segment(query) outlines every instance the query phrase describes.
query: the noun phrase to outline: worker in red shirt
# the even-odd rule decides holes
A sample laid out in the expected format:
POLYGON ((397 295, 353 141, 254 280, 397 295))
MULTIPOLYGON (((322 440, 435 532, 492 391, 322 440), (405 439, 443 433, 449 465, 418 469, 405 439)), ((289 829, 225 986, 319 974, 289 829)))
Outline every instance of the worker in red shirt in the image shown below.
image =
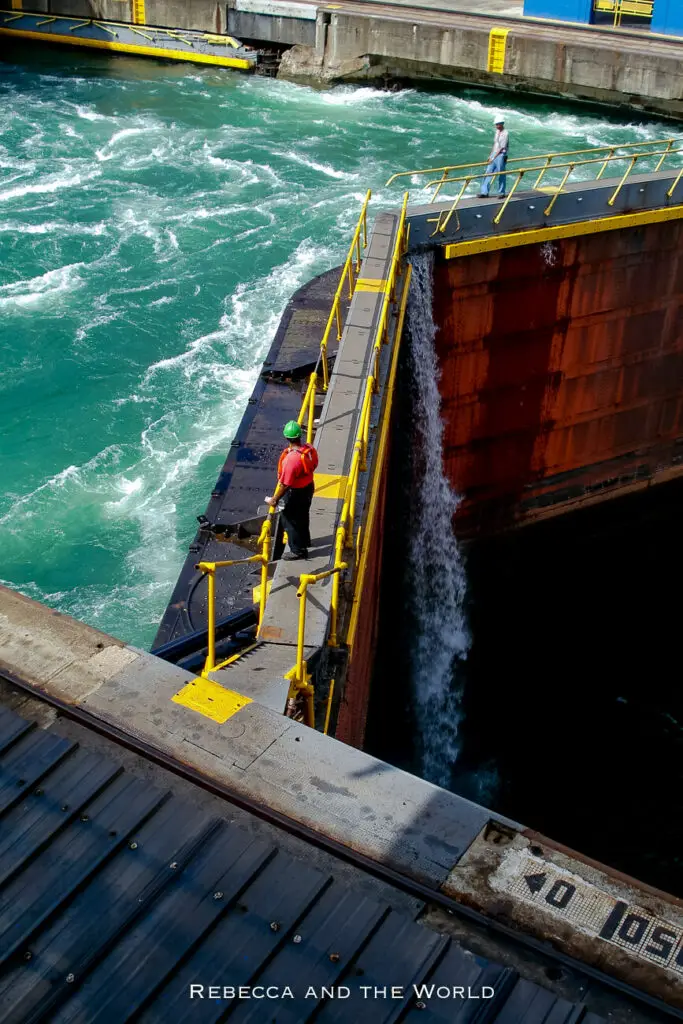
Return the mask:
POLYGON ((283 433, 289 444, 280 457, 278 467, 278 481, 273 497, 266 497, 266 501, 272 508, 276 506, 281 497, 285 497, 285 505, 281 515, 284 528, 287 533, 290 551, 283 556, 284 560, 291 561, 307 558, 310 544, 310 509, 314 491, 314 472, 318 464, 318 454, 313 446, 302 441, 300 425, 295 421, 289 421, 284 428, 283 433))

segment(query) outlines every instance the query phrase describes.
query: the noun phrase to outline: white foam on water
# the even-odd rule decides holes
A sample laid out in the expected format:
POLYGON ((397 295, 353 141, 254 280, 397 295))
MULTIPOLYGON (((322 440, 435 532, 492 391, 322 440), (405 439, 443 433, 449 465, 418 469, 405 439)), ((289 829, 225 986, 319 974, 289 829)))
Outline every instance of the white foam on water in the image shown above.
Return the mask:
POLYGON ((16 306, 21 307, 34 305, 43 301, 53 299, 63 292, 72 291, 83 283, 78 271, 85 264, 77 263, 61 267, 34 278, 0 286, 0 307, 16 306))
POLYGON ((88 322, 77 329, 75 336, 75 341, 79 343, 85 340, 92 331, 102 327, 119 319, 120 315, 120 311, 114 311, 116 312, 97 315, 93 317, 88 322))
POLYGON ((108 225, 104 222, 90 225, 64 221, 49 221, 38 224, 30 224, 19 221, 0 222, 0 233, 21 234, 29 235, 58 234, 65 236, 72 235, 100 236, 106 234, 108 225))
POLYGON ((116 149, 116 144, 122 140, 137 136, 154 131, 160 131, 161 125, 147 125, 149 126, 131 127, 118 130, 111 137, 101 148, 95 150, 95 155, 99 162, 106 162, 112 160, 117 156, 116 149))
POLYGON ((410 89, 394 90, 383 90, 371 87, 339 86, 328 91, 314 93, 322 103, 328 106, 348 106, 355 107, 370 104, 400 103, 416 91, 410 89))
POLYGON ((241 185, 258 183, 260 179, 258 174, 255 169, 255 165, 250 161, 241 161, 226 157, 220 157, 213 155, 207 142, 203 148, 203 162, 221 171, 227 171, 235 173, 238 177, 241 185))
MULTIPOLYGON (((56 177, 52 177, 34 184, 26 184, 0 192, 0 202, 31 194, 47 194, 83 184, 84 178, 81 174, 66 174, 56 177)), ((93 172, 89 177, 94 177, 97 172, 93 172)))
POLYGON ((102 121, 109 120, 112 119, 98 112, 77 104, 76 109, 77 116, 88 121, 102 121))
POLYGON ((33 542, 29 531, 25 531, 22 520, 43 515, 46 508, 50 509, 51 521, 55 521, 57 508, 68 514, 83 501, 83 491, 90 488, 92 495, 101 491, 100 472, 118 464, 123 454, 123 448, 118 444, 111 444, 81 465, 69 465, 51 476, 32 490, 21 495, 7 493, 2 497, 8 504, 7 510, 0 517, 0 524, 8 526, 16 539, 24 536, 29 547, 33 542))
POLYGON ((202 503, 214 483, 238 425, 286 303, 293 292, 312 276, 319 264, 323 270, 337 256, 327 247, 315 245, 308 239, 299 245, 289 260, 260 279, 246 284, 239 284, 226 301, 226 309, 216 330, 192 339, 184 351, 151 364, 142 376, 136 394, 125 401, 142 401, 159 393, 163 383, 163 393, 177 393, 182 403, 178 409, 168 405, 166 412, 147 423, 140 436, 136 457, 110 479, 110 497, 102 512, 110 520, 122 519, 138 523, 138 543, 127 555, 128 570, 143 582, 160 584, 167 598, 185 554, 191 523, 179 524, 178 513, 183 490, 202 474, 202 503), (212 467, 203 467, 204 460, 215 452, 216 458, 212 467))
POLYGON ((278 154, 283 158, 316 171, 329 177, 341 180, 358 180, 359 176, 357 173, 344 171, 335 168, 329 164, 316 161, 300 155, 291 150, 287 150, 278 154))
POLYGON ((436 328, 433 319, 433 254, 414 257, 412 283, 408 307, 409 357, 413 387, 413 444, 416 455, 411 490, 410 520, 412 528, 408 541, 407 568, 415 629, 411 645, 411 686, 421 764, 420 774, 429 781, 448 788, 459 751, 458 732, 462 714, 458 669, 466 658, 470 643, 465 611, 466 579, 463 561, 453 529, 453 519, 459 500, 445 475, 443 463, 443 423, 440 410, 439 373, 435 348, 436 328))

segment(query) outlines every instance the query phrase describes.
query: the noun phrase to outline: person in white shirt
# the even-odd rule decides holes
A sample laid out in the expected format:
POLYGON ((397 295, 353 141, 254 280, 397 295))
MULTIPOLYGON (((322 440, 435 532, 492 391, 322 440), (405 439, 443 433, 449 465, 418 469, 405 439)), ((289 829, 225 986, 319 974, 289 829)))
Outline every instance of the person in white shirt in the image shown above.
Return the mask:
POLYGON ((506 166, 509 146, 509 133, 504 126, 504 115, 496 114, 494 118, 495 132, 493 148, 489 157, 489 163, 487 167, 487 172, 490 176, 484 177, 479 198, 489 197, 489 192, 496 173, 498 174, 498 193, 500 197, 505 197, 506 176, 503 172, 506 166))

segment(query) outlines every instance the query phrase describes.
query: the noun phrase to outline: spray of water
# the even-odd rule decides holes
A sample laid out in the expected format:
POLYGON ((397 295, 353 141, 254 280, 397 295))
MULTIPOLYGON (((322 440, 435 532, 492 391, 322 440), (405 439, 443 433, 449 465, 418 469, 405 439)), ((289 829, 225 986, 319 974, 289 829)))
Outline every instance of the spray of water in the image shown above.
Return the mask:
POLYGON ((470 642, 465 613, 466 577, 462 558, 453 530, 453 516, 459 500, 445 476, 443 465, 443 424, 440 413, 439 374, 434 342, 436 330, 433 318, 433 255, 415 256, 408 319, 411 343, 408 354, 413 391, 413 483, 410 496, 410 535, 408 553, 409 588, 413 619, 413 641, 411 645, 411 676, 422 777, 438 785, 449 787, 459 748, 458 734, 461 717, 461 689, 459 678, 470 642))

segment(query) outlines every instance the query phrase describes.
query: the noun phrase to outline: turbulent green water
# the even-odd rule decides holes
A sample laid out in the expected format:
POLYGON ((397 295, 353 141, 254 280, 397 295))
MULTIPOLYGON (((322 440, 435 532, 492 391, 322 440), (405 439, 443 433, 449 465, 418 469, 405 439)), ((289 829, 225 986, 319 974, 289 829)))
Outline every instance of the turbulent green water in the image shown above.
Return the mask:
POLYGON ((488 153, 494 104, 506 111, 515 153, 572 149, 610 141, 653 139, 668 132, 662 125, 627 123, 575 109, 557 109, 482 92, 381 91, 346 86, 326 92, 220 71, 45 50, 5 51, 0 66, 0 275, 2 474, 0 505, 0 578, 23 592, 140 646, 150 643, 192 536, 287 300, 297 287, 341 260, 365 189, 375 189, 378 207, 396 199, 382 184, 393 170, 481 159, 488 153))

